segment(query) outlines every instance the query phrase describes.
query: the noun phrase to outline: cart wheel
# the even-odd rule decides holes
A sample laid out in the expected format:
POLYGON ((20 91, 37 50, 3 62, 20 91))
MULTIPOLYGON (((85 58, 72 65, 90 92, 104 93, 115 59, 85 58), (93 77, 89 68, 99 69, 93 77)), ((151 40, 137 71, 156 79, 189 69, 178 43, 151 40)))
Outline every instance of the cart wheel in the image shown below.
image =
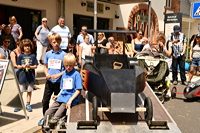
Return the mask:
POLYGON ((173 100, 176 96, 176 93, 174 92, 177 92, 177 88, 174 86, 171 91, 171 97, 173 100))
POLYGON ((97 121, 97 113, 98 109, 97 102, 97 97, 95 95, 93 98, 92 108, 93 108, 92 112, 93 120, 96 121, 97 121))
POLYGON ((152 120, 153 114, 153 108, 151 99, 148 97, 146 97, 144 103, 144 107, 146 108, 146 112, 144 112, 145 118, 146 123, 147 122, 152 120))

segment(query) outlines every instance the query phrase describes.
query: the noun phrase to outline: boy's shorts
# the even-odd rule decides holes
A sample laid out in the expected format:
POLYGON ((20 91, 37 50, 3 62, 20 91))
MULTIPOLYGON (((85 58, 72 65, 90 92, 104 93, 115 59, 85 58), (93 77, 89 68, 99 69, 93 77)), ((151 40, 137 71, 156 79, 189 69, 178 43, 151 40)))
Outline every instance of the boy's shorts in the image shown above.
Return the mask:
POLYGON ((34 84, 25 83, 23 84, 19 84, 20 90, 22 92, 32 92, 34 88, 34 84))
POLYGON ((190 66, 196 67, 200 66, 200 57, 198 58, 193 58, 193 59, 190 66))

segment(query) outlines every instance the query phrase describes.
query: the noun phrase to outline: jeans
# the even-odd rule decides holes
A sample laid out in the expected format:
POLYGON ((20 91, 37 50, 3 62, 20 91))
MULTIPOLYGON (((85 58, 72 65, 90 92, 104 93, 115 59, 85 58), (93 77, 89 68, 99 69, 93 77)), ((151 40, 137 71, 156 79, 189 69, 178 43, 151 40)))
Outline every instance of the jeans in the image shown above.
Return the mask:
POLYGON ((179 64, 180 71, 180 75, 182 83, 186 81, 185 70, 185 59, 184 55, 183 55, 179 56, 179 57, 175 59, 173 57, 172 64, 172 77, 173 81, 177 81, 178 79, 177 74, 178 76, 177 67, 179 64))
POLYGON ((48 108, 49 108, 49 104, 50 100, 52 94, 54 93, 54 95, 58 95, 60 91, 60 83, 56 83, 58 82, 54 83, 52 82, 47 80, 45 86, 45 90, 44 91, 42 103, 43 109, 43 116, 48 108))

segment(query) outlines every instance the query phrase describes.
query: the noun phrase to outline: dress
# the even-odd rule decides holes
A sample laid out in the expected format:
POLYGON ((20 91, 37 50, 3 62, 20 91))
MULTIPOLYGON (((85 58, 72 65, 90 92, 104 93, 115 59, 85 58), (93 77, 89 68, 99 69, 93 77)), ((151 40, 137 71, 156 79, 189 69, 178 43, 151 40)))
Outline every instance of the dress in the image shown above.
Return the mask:
MULTIPOLYGON (((21 84, 26 83, 30 84, 34 84, 36 83, 35 80, 35 69, 30 69, 26 71, 25 69, 21 69, 20 74, 19 72, 19 77, 18 82, 21 84)), ((34 54, 20 54, 18 58, 17 59, 17 65, 24 65, 29 64, 31 66, 38 65, 37 59, 36 58, 34 54)))
POLYGON ((61 37, 62 39, 62 43, 61 41, 60 48, 63 49, 67 49, 68 45, 69 41, 68 43, 68 38, 71 38, 71 34, 69 28, 67 26, 61 27, 58 25, 54 27, 53 27, 49 33, 48 35, 50 36, 50 35, 54 33, 58 33, 61 37))

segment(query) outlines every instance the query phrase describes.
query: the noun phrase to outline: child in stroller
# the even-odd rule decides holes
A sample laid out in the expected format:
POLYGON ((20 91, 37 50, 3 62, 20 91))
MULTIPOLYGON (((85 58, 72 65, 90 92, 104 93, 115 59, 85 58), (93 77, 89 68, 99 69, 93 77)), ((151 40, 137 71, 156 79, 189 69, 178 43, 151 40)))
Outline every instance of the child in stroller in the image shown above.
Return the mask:
POLYGON ((169 69, 172 63, 172 56, 171 58, 172 50, 171 43, 169 42, 166 43, 165 35, 162 33, 158 33, 156 37, 157 39, 157 52, 145 51, 140 53, 136 55, 138 60, 138 64, 143 68, 144 68, 147 73, 147 81, 154 91, 158 96, 159 100, 163 103, 164 101, 164 97, 170 98, 171 96, 170 86, 169 69))

